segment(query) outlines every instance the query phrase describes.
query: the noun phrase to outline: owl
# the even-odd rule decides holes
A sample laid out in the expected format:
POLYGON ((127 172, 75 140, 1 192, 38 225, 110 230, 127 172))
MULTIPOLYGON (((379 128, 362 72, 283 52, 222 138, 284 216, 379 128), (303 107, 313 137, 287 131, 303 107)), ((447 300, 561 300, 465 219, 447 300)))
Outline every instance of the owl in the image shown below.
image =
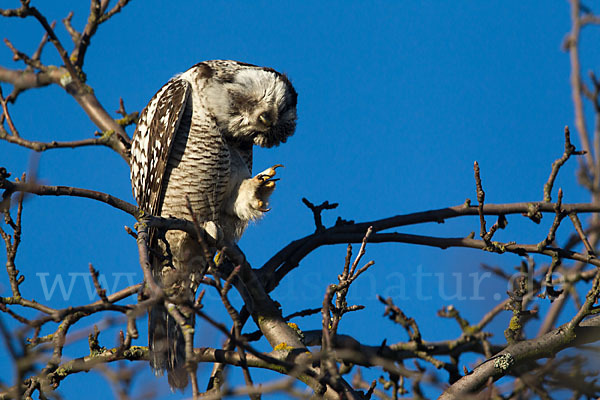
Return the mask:
MULTIPOLYGON (((250 221, 258 219, 268 210, 269 198, 275 187, 276 165, 252 177, 252 153, 254 145, 269 148, 284 142, 295 132, 297 94, 289 79, 273 69, 229 60, 213 60, 199 63, 167 82, 154 96, 142 112, 134 134, 131 149, 131 177, 133 194, 141 210, 156 216, 181 218, 192 221, 188 201, 194 216, 210 236, 222 243, 237 242, 250 221)), ((151 234, 151 246, 165 257, 154 257, 152 268, 155 279, 169 297, 192 303, 202 275, 206 268, 206 260, 199 244, 193 237, 182 231, 168 231, 160 241, 156 232, 151 234)), ((162 303, 149 310, 149 335, 150 365, 158 376, 168 371, 169 383, 173 389, 187 386, 187 373, 185 369, 185 346, 182 331, 162 303)), ((181 310, 189 325, 194 326, 194 312, 181 310)))

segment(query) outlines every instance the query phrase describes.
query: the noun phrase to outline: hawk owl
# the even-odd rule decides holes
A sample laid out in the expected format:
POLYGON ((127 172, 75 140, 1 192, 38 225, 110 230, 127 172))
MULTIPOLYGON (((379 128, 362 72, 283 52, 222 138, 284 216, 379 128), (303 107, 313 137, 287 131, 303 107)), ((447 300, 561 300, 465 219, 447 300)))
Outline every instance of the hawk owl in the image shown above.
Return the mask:
MULTIPOLYGON (((133 137, 131 152, 131 177, 134 196, 140 208, 151 215, 192 220, 187 204, 188 199, 194 215, 210 235, 224 242, 238 241, 249 221, 259 219, 268 209, 268 200, 275 187, 275 165, 252 178, 252 146, 273 147, 285 142, 295 131, 297 94, 287 76, 272 69, 229 60, 213 60, 199 63, 167 82, 154 96, 142 112, 133 137)), ((168 231, 161 242, 152 234, 151 246, 168 255, 167 261, 154 258, 152 267, 154 276, 168 295, 189 302, 193 302, 200 278, 206 267, 201 247, 190 235, 181 231, 168 231)), ((149 311, 149 342, 151 367, 159 376, 167 370, 171 388, 184 388, 187 384, 187 373, 185 369, 185 346, 182 332, 163 304, 157 304, 149 311)), ((188 310, 187 314, 182 312, 190 326, 194 326, 194 314, 188 310)))

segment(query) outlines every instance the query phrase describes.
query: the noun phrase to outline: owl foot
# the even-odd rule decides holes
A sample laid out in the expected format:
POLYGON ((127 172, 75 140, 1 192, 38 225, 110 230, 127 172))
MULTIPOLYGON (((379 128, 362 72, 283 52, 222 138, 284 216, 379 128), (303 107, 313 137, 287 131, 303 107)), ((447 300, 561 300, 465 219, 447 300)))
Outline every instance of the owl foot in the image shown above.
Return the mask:
POLYGON ((276 173, 276 169, 284 166, 281 164, 277 164, 256 175, 253 179, 257 181, 256 186, 257 186, 256 195, 256 201, 254 205, 254 208, 262 212, 266 212, 270 211, 270 208, 266 208, 270 196, 274 190, 276 185, 275 182, 280 179, 273 179, 276 173))
POLYGON ((275 188, 277 179, 272 178, 276 175, 276 169, 284 165, 278 164, 269 168, 250 179, 246 179, 241 183, 234 207, 235 214, 243 221, 247 221, 254 220, 261 217, 264 213, 269 211, 268 205, 268 201, 275 188))

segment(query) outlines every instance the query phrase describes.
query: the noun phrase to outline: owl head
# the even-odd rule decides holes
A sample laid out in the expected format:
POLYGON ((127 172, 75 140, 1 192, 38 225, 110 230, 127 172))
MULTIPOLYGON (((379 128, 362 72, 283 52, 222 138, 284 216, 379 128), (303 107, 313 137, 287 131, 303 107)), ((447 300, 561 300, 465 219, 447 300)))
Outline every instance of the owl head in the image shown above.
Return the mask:
POLYGON ((212 110, 222 131, 228 140, 247 144, 251 143, 263 147, 272 147, 284 142, 294 133, 297 117, 296 112, 297 94, 288 78, 284 75, 272 69, 237 62, 228 65, 228 73, 216 76, 213 84, 207 87, 211 100, 212 110))

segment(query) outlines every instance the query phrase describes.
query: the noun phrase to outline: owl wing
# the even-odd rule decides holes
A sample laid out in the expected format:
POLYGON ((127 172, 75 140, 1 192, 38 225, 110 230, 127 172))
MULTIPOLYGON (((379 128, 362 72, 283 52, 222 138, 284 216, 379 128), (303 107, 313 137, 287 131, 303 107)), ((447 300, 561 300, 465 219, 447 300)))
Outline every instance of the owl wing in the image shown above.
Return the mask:
POLYGON ((160 210, 161 203, 163 199, 163 180, 168 160, 177 130, 179 126, 191 91, 189 82, 182 79, 174 79, 165 84, 154 96, 142 112, 134 134, 131 150, 132 154, 131 177, 134 196, 142 210, 156 216, 160 210))

